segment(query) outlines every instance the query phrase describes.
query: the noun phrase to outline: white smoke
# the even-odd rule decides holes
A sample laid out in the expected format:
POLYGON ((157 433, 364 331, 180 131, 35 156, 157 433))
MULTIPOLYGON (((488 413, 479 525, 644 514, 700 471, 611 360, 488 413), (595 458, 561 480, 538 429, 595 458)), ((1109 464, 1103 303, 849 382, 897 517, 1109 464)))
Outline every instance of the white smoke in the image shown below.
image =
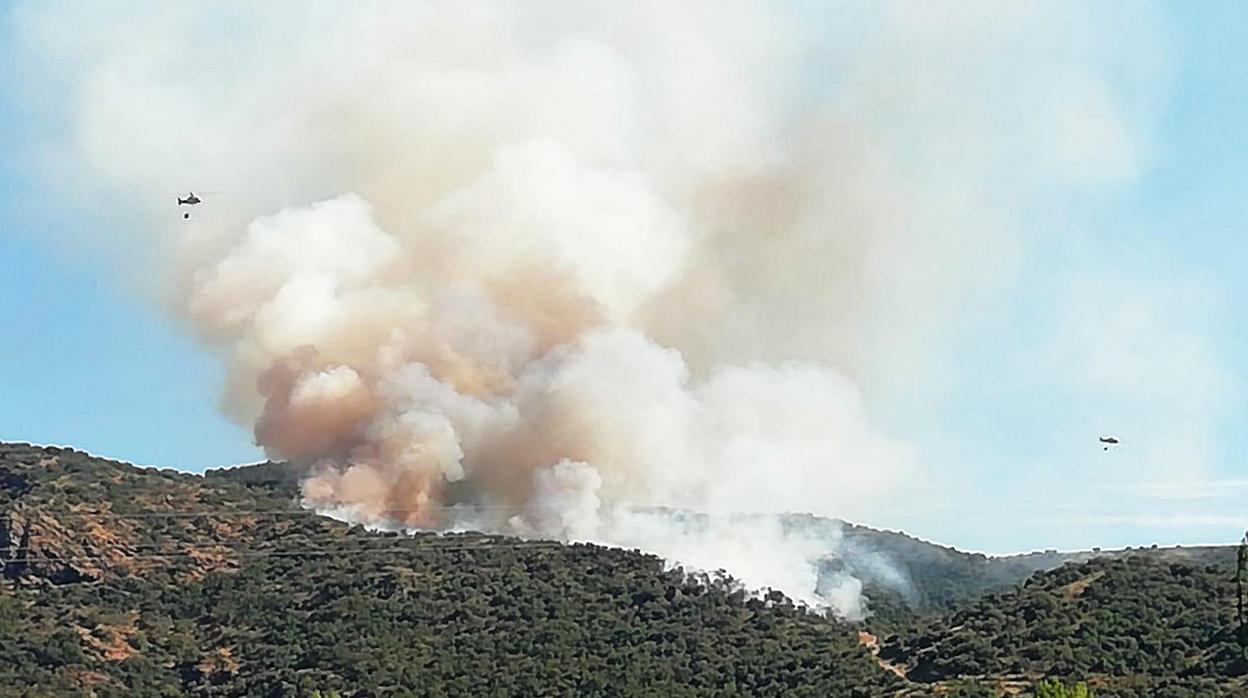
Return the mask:
POLYGON ((225 406, 271 454, 308 469, 303 492, 311 505, 397 525, 445 527, 469 522, 494 530, 641 546, 693 566, 725 569, 748 582, 861 616, 860 586, 850 577, 820 583, 817 562, 839 544, 721 518, 733 512, 804 511, 852 517, 928 483, 911 448, 873 426, 870 398, 900 381, 921 400, 920 375, 939 375, 940 338, 949 319, 1008 280, 1031 190, 1129 178, 1137 168, 1129 110, 1081 52, 1111 20, 1100 11, 1035 5, 892 3, 877 7, 801 8, 737 0, 712 3, 217 3, 210 9, 182 3, 18 7, 15 61, 36 66, 69 130, 49 152, 74 167, 62 180, 72 188, 122 201, 138 248, 169 275, 169 295, 201 335, 232 357, 225 406), (177 188, 221 187, 188 223, 170 205, 177 188), (696 531, 643 511, 658 505, 720 516, 696 531))

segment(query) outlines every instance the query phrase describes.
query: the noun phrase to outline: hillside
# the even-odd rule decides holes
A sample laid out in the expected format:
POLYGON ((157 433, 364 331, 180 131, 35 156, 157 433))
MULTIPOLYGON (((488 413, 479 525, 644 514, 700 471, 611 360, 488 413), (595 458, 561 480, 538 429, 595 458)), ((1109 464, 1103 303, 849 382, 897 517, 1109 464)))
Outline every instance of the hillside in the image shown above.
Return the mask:
MULTIPOLYGON (((804 514, 792 514, 781 517, 782 527, 830 542, 839 540, 842 553, 824 564, 828 572, 846 571, 866 582, 875 614, 906 624, 919 616, 941 613, 991 592, 1005 590, 1023 581, 1035 571, 1054 568, 1081 555, 1050 552, 1002 557, 994 557, 960 551, 954 548, 935 544, 898 532, 879 530, 834 519, 804 514)), ((241 484, 265 495, 294 499, 298 492, 297 479, 290 468, 277 462, 208 470, 205 475, 208 482, 241 484)), ((662 510, 683 521, 696 521, 703 517, 697 513, 662 510)))
POLYGON ((206 477, 137 468, 67 450, 0 444, 0 696, 90 695, 109 696, 300 696, 331 688, 353 696, 400 695, 891 695, 901 680, 877 668, 851 628, 804 612, 776 593, 766 601, 749 598, 730 581, 685 575, 652 556, 591 546, 529 543, 481 535, 399 537, 371 534, 294 510, 280 487, 219 475, 206 477))
POLYGON ((915 684, 932 686, 970 677, 990 677, 985 683, 1028 683, 1045 676, 1086 680, 1099 696, 1227 696, 1248 694, 1243 676, 1248 670, 1235 634, 1235 579, 1224 567, 1201 567, 1156 556, 1135 555, 1127 557, 1103 557, 1037 574, 1016 590, 985 596, 969 607, 924 624, 904 635, 890 637, 880 651, 880 658, 901 668, 915 684))
POLYGON ((934 545, 909 536, 803 515, 785 516, 785 525, 840 539, 844 556, 825 563, 867 578, 874 616, 855 626, 808 614, 777 593, 753 599, 731 581, 666 569, 660 559, 633 551, 468 534, 407 536, 375 534, 298 509, 290 469, 270 463, 193 475, 120 464, 66 449, 0 443, 0 696, 306 696, 334 689, 346 696, 580 695, 988 696, 1026 692, 1042 677, 1089 681, 1098 696, 1248 696, 1233 620, 1235 590, 1228 547, 990 557, 934 545))
POLYGON ((1235 558, 1235 546, 1160 547, 1070 552, 1047 551, 1004 556, 994 556, 966 552, 920 539, 902 532, 882 530, 807 514, 790 514, 783 517, 785 527, 841 541, 839 558, 826 564, 834 570, 843 570, 864 581, 872 612, 872 626, 883 629, 908 627, 920 619, 956 610, 987 595, 1012 589, 1037 572, 1051 570, 1066 564, 1105 558, 1115 559, 1133 556, 1140 556, 1195 565, 1233 566, 1235 558))
POLYGON ((886 531, 845 523, 843 527, 843 539, 851 572, 867 581, 874 608, 881 615, 892 609, 895 616, 901 606, 908 612, 900 616, 902 620, 945 612, 989 593, 1006 590, 1022 582, 1035 572, 1055 568, 1065 563, 1071 556, 1053 551, 1001 557, 966 552, 932 543, 898 532, 886 531), (853 561, 872 560, 873 556, 887 561, 902 583, 897 584, 871 566, 855 565, 853 561))
MULTIPOLYGON (((1003 556, 970 553, 917 538, 902 532, 877 529, 840 520, 806 514, 788 514, 780 517, 783 528, 828 541, 839 541, 839 554, 825 562, 827 572, 845 571, 864 581, 876 625, 884 621, 906 625, 919 618, 949 612, 991 593, 1004 591, 1019 585, 1036 572, 1054 569, 1064 564, 1106 557, 1113 558, 1142 555, 1200 565, 1232 566, 1235 558, 1235 546, 1211 546, 1059 552, 1054 550, 1003 556)), ((272 462, 206 471, 207 482, 241 484, 265 495, 294 499, 298 493, 297 478, 291 468, 272 462)), ((697 519, 700 515, 689 512, 670 512, 683 519, 697 519)))

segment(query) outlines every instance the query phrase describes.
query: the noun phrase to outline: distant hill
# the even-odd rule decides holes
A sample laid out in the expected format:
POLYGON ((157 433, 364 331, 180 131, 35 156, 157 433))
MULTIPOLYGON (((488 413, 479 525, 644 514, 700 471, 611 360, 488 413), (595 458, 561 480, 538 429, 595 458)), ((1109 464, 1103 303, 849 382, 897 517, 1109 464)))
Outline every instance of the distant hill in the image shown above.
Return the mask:
POLYGON ((903 533, 879 530, 846 523, 843 528, 843 542, 850 571, 868 583, 867 593, 877 614, 877 621, 911 622, 915 616, 928 616, 950 611, 975 601, 986 595, 1014 588, 1037 572, 1055 569, 1068 563, 1139 556, 1200 566, 1211 565, 1227 568, 1234 566, 1235 546, 1160 547, 1072 552, 1047 551, 1005 556, 988 556, 930 543, 903 533), (891 563, 893 569, 881 571, 878 565, 860 564, 881 558, 891 563), (900 576, 902 584, 895 582, 894 573, 900 576))
POLYGON ((293 500, 299 496, 299 473, 287 463, 269 462, 210 469, 204 473, 204 479, 210 483, 233 483, 242 485, 251 489, 266 491, 271 495, 293 500))
POLYGON ((881 530, 807 515, 789 515, 784 518, 788 527, 809 530, 824 527, 828 536, 836 535, 832 525, 839 528, 843 553, 841 564, 849 573, 865 581, 875 614, 906 622, 914 617, 940 613, 977 599, 985 594, 1010 588, 1025 580, 1036 571, 1054 568, 1066 562, 1072 556, 1051 551, 1024 555, 997 557, 960 551, 954 548, 936 544, 899 532, 881 530))

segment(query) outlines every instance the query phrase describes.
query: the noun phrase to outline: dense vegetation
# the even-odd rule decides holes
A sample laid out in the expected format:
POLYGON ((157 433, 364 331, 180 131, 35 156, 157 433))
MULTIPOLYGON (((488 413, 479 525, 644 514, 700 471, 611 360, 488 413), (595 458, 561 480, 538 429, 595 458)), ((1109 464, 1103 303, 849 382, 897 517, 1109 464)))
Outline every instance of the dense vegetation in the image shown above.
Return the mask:
POLYGON ((1229 566, 1234 564, 1235 552, 1233 546, 1207 546, 1104 551, 1068 552, 1047 551, 1007 556, 986 556, 928 542, 899 532, 885 531, 815 517, 789 515, 789 526, 802 526, 840 524, 845 567, 855 576, 865 581, 874 614, 874 627, 910 627, 917 618, 950 612, 991 594, 1011 590, 1037 572, 1050 570, 1065 564, 1104 558, 1118 558, 1141 555, 1202 566, 1210 565, 1229 566))
POLYGON ((906 635, 889 638, 880 657, 904 666, 910 679, 928 684, 958 677, 978 676, 1030 680, 1043 676, 1086 680, 1097 696, 1203 696, 1248 694, 1240 677, 1246 669, 1236 635, 1234 577, 1226 567, 1201 567, 1138 554, 1127 558, 1100 558, 1037 574, 1016 590, 986 596, 969 607, 933 621, 906 635))
POLYGON ((0 446, 5 488, 4 584, 0 587, 0 695, 279 696, 336 690, 345 695, 744 695, 885 696, 902 682, 876 666, 850 627, 803 612, 777 593, 765 600, 748 597, 729 580, 686 575, 649 555, 589 546, 531 544, 481 535, 404 537, 367 534, 317 517, 257 514, 290 509, 288 500, 254 493, 226 478, 202 478, 102 462, 78 453, 0 446), (179 516, 184 511, 212 511, 204 516, 179 516))
POLYGON ((776 605, 747 599, 724 584, 663 571, 659 561, 632 553, 583 546, 532 550, 486 544, 474 550, 432 550, 409 545, 409 551, 376 553, 380 540, 344 547, 338 554, 314 560, 298 557, 272 557, 250 562, 234 573, 217 572, 183 585, 156 585, 131 577, 17 593, 0 601, 0 685, 69 689, 96 682, 100 695, 304 695, 319 687, 356 695, 888 695, 889 677, 871 664, 843 627, 808 616, 778 599, 776 605))
POLYGON ((374 534, 304 512, 295 505, 296 481, 287 467, 272 463, 194 475, 128 466, 69 451, 0 443, 0 696, 284 696, 633 695, 994 696, 1005 694, 1080 696, 1082 681, 1095 697, 1248 695, 1242 651, 1235 635, 1234 553, 1228 548, 1087 555, 1041 554, 1003 558, 971 555, 911 538, 807 516, 787 516, 784 525, 840 539, 847 556, 826 563, 867 580, 875 616, 857 627, 807 613, 776 592, 758 599, 725 580, 667 569, 659 559, 632 551, 520 541, 476 534, 406 536, 374 534))

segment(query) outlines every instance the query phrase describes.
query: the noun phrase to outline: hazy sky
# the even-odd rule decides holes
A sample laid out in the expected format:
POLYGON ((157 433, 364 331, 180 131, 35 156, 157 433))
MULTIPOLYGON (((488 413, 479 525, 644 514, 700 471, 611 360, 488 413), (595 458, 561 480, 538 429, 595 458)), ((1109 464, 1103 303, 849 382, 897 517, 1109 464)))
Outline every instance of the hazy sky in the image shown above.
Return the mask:
MULTIPOLYGON (((931 362, 941 396, 938 409, 928 409, 926 393, 906 402, 904 386, 887 385, 876 415, 888 433, 914 444, 921 459, 946 476, 942 497, 881 508, 867 524, 908 532, 961 547, 988 551, 1230 541, 1248 525, 1243 503, 1248 490, 1246 414, 1248 382, 1248 243, 1244 234, 1248 205, 1248 48, 1242 40, 1248 5, 1232 1, 1159 5, 1158 68, 1123 83, 1124 99, 1147 104, 1132 150, 1139 171, 1122 186, 1078 191, 1032 209, 1036 231, 1018 255, 1018 272, 1005 289, 974 316, 948 319, 947 362, 931 362), (1122 449, 1103 453, 1095 439, 1105 433, 1123 438, 1122 449)), ((36 158, 14 154, 67 126, 30 105, 19 89, 0 89, 0 401, 0 439, 65 444, 126 461, 192 470, 261 458, 248 429, 232 424, 217 411, 224 371, 220 360, 144 293, 145 280, 117 274, 116 260, 143 253, 66 243, 125 227, 104 200, 89 208, 63 205, 36 158)), ((1130 41, 1112 33, 1103 37, 1103 50, 1081 58, 1114 76, 1116 47, 1130 41)), ((3 75, 6 85, 39 81, 28 62, 3 75)), ((5 18, 0 21, 0 63, 16 28, 5 18)), ((186 189, 183 182, 167 182, 166 190, 186 189)), ((1085 148, 1112 147, 1093 138, 1085 148)), ((139 238, 117 234, 127 245, 139 238)))

